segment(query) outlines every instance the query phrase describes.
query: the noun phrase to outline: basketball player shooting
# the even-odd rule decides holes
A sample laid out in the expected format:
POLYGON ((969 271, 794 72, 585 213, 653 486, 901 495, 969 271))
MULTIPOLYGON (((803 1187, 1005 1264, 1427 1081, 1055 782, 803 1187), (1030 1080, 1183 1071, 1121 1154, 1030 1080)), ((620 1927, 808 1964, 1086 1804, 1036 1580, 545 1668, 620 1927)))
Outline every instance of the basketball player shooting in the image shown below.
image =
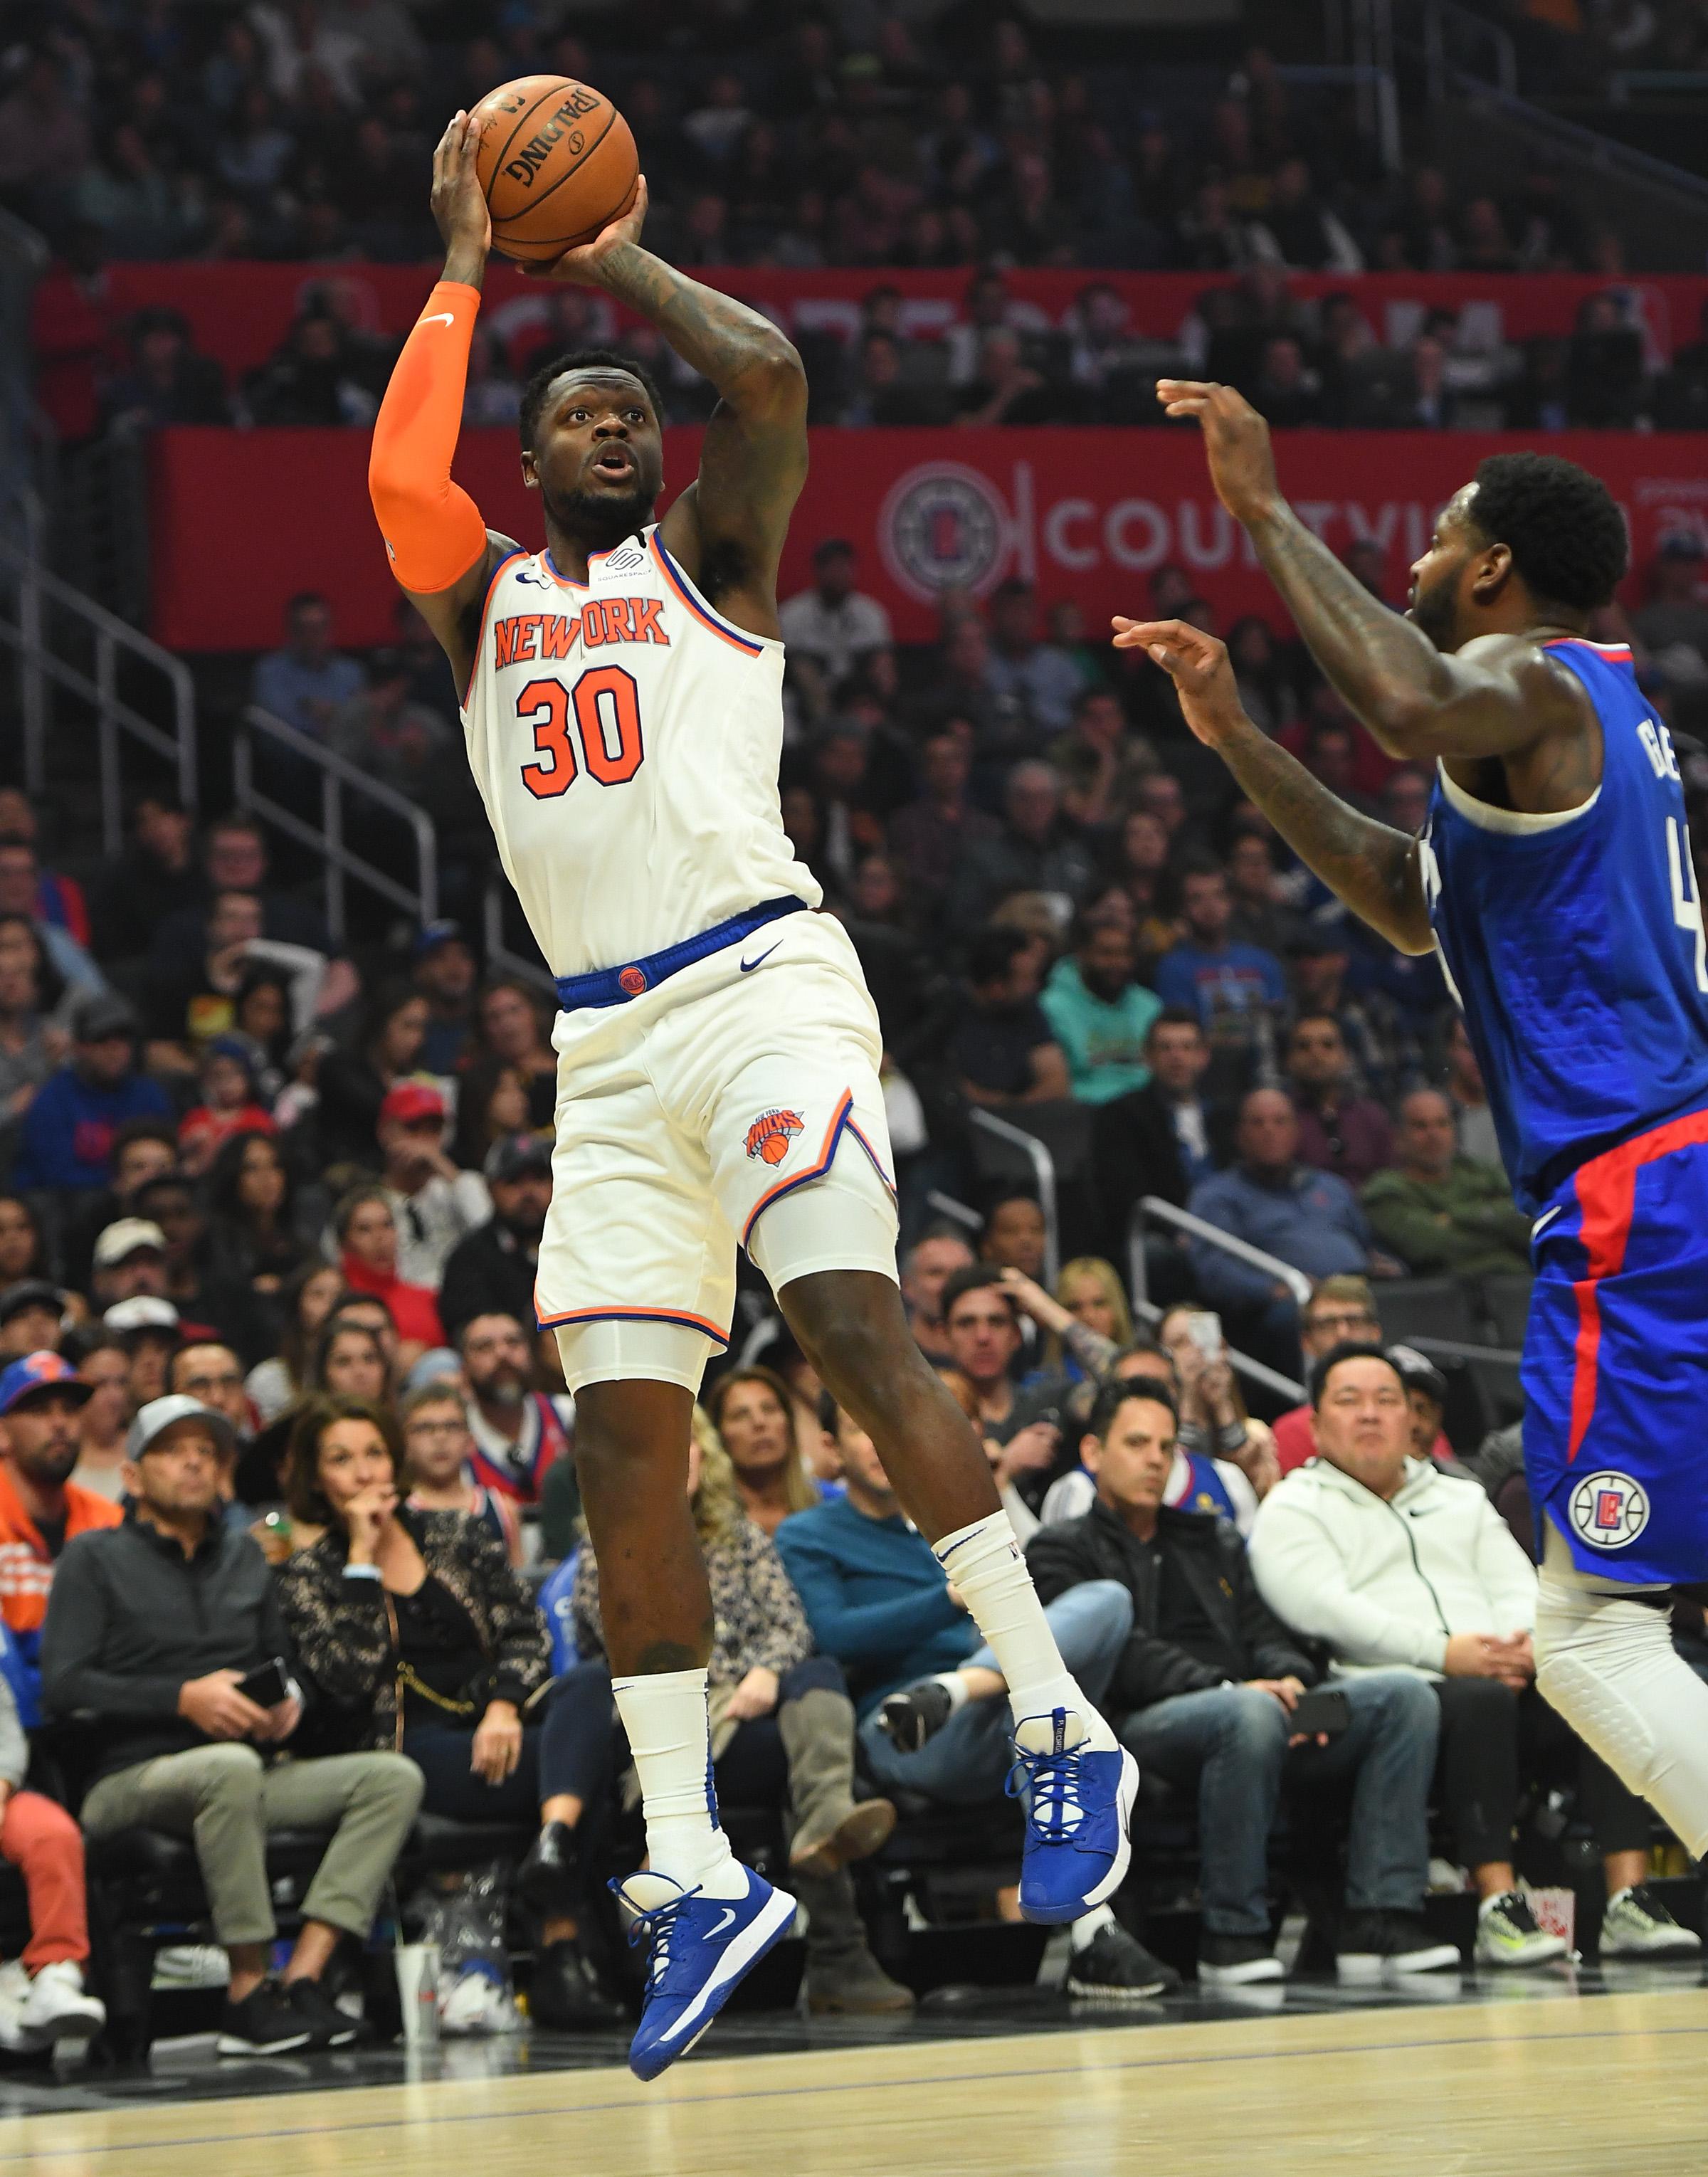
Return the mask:
POLYGON ((647 319, 719 393, 696 478, 654 522, 663 478, 659 401, 645 376, 611 352, 564 357, 534 376, 521 407, 522 479, 541 500, 543 551, 491 532, 450 473, 491 228, 476 169, 477 125, 459 113, 436 150, 431 205, 447 249, 442 276, 400 356, 374 428, 370 492, 396 576, 434 629, 456 671, 469 753, 504 865, 557 982, 559 1074, 552 1206, 540 1253, 536 1302, 576 1398, 577 1475, 598 1563, 615 1697, 642 1787, 650 1866, 620 1889, 652 1956, 631 2068, 652 2078, 694 2043, 745 1972, 791 1928, 795 1904, 734 1860, 716 1817, 707 1721, 712 1606, 685 1491, 691 1406, 708 1355, 728 1341, 738 1241, 764 1272, 805 1356, 839 1403, 873 1438, 891 1480, 980 1627, 1009 1687, 1028 1820, 1020 1903, 1029 1918, 1067 1922, 1101 1910, 1125 1874, 1137 1770, 1064 1667, 974 1431, 913 1343, 899 1299, 876 1018, 852 947, 782 830, 777 781, 783 728, 776 576, 791 511, 806 477, 805 381, 794 349, 765 318, 677 272, 640 246, 647 194, 552 267, 554 276, 599 288, 647 319))
POLYGON ((1670 738, 1638 689, 1629 649, 1591 642, 1585 630, 1626 571, 1627 543, 1620 511, 1601 482, 1569 461, 1525 452, 1488 458, 1440 513, 1402 617, 1369 596, 1281 497, 1265 423, 1236 392, 1219 385, 1163 380, 1158 392, 1169 416, 1197 419, 1220 502, 1245 528, 1318 665, 1385 751, 1436 769, 1428 820, 1415 838, 1367 818, 1333 795, 1244 715, 1224 645, 1181 621, 1114 620, 1117 647, 1143 648, 1171 674, 1187 719, 1308 866, 1378 935, 1408 955, 1438 949, 1480 1061, 1517 1203, 1532 1214, 1536 1274, 1523 1361, 1525 1468, 1545 1541, 1535 1658, 1540 1690, 1700 1858, 1708 1851, 1708 1689, 1673 1650, 1669 1584, 1708 1580, 1708 963, 1679 776, 1670 738))

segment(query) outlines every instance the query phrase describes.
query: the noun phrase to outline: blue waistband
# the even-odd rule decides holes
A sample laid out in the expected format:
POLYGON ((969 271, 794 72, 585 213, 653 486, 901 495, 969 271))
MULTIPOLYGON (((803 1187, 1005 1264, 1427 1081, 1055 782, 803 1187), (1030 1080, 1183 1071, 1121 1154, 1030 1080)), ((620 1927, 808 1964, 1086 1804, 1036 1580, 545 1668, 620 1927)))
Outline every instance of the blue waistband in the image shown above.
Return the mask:
POLYGON ((556 979, 555 989, 560 1007, 566 1012, 618 1005, 638 997, 671 975, 743 938, 778 919, 805 909, 805 902, 790 896, 770 901, 733 917, 679 944, 622 967, 556 979))

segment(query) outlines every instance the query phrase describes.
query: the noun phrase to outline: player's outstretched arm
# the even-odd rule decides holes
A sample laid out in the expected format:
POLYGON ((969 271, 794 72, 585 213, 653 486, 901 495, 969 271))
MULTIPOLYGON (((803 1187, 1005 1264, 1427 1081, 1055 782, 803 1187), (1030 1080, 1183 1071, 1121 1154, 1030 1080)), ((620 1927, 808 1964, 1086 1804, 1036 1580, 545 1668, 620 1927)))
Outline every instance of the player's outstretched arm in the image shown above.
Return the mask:
POLYGON ((1574 690, 1530 640, 1509 635, 1485 637, 1450 657, 1439 652, 1422 630, 1372 597, 1291 508, 1280 490, 1267 423, 1237 391, 1214 383, 1162 379, 1156 391, 1169 417, 1195 418, 1202 428, 1213 482, 1221 502, 1246 530, 1318 665, 1384 750, 1407 760, 1511 755, 1555 734, 1582 739, 1583 713, 1574 690))
POLYGON ((1286 751, 1260 732, 1243 710, 1225 644, 1180 620, 1143 621, 1115 618, 1115 646, 1143 649, 1172 677, 1188 727, 1198 739, 1221 756, 1242 788, 1309 867, 1341 900, 1391 944, 1410 955, 1428 952, 1433 944, 1415 838, 1367 817, 1335 797, 1286 751))
POLYGON ((432 207, 448 253, 440 278, 398 357, 374 426, 368 488, 395 576, 415 602, 450 657, 460 690, 467 684, 479 638, 479 624, 490 568, 514 544, 488 532, 474 502, 450 477, 461 421, 469 354, 490 241, 489 216, 474 169, 478 134, 467 115, 458 112, 434 153, 432 207))
POLYGON ((661 526, 664 542, 722 612, 754 633, 777 636, 776 577, 789 518, 807 474, 806 380, 799 357, 786 336, 759 313, 674 269, 639 244, 647 201, 643 177, 633 206, 590 244, 570 252, 550 268, 551 276, 598 286, 649 319, 682 358, 711 381, 720 397, 704 440, 698 481, 674 503, 661 526))

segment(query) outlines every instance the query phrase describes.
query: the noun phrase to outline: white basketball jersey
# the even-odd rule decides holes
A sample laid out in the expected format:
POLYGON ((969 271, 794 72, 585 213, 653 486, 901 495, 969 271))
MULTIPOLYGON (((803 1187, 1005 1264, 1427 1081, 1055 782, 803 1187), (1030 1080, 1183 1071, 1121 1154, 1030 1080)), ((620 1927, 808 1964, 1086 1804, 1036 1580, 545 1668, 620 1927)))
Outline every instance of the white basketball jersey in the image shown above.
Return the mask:
POLYGON ((707 604, 662 543, 656 526, 591 561, 586 586, 560 576, 546 552, 512 554, 493 572, 463 712, 468 755, 506 871, 544 958, 557 978, 620 966, 668 948, 762 903, 789 894, 817 907, 821 889, 794 854, 782 823, 777 782, 783 736, 783 645, 734 627, 707 604))

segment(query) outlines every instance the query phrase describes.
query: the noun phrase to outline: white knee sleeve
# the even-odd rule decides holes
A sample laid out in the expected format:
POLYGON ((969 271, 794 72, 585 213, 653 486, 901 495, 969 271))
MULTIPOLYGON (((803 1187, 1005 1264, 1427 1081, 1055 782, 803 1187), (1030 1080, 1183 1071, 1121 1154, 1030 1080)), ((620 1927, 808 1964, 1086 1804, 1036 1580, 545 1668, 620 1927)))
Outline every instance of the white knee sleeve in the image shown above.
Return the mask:
POLYGON ((1575 1571, 1563 1541, 1550 1526, 1541 1582, 1535 1643, 1539 1690, 1629 1787, 1644 1797, 1698 1859, 1708 1853, 1708 1688, 1677 1654, 1672 1645, 1667 1611, 1575 1571))

